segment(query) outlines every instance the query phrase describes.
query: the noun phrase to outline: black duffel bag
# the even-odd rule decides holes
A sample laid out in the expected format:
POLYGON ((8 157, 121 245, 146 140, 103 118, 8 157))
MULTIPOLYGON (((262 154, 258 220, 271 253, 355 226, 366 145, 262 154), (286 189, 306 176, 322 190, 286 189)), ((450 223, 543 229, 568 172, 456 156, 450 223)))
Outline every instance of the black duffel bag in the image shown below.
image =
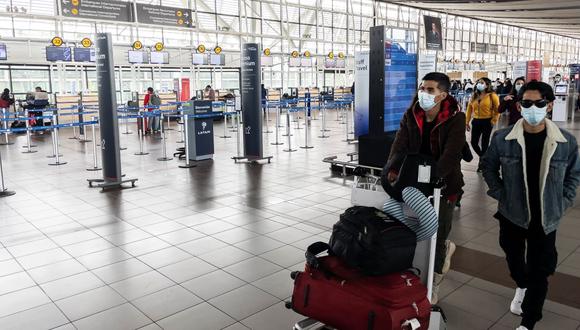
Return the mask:
POLYGON ((348 209, 340 216, 340 220, 334 225, 329 244, 332 254, 339 257, 351 267, 360 269, 364 274, 374 276, 397 272, 411 268, 416 248, 416 234, 405 225, 381 211, 372 207, 355 206, 348 209))

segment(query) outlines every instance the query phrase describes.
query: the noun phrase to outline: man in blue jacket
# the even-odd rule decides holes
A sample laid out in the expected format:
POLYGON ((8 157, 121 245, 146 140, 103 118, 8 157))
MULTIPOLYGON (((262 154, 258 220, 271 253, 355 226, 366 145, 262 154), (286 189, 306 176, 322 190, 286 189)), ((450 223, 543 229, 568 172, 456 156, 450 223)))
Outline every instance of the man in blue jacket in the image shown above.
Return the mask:
POLYGON ((557 265, 556 232, 565 210, 573 205, 580 180, 580 163, 577 141, 573 135, 557 126, 545 116, 552 110, 555 97, 551 86, 542 82, 532 81, 522 87, 520 93, 522 97, 518 107, 523 117, 514 125, 496 133, 488 150, 482 161, 483 176, 489 188, 488 195, 499 201, 498 212, 495 216, 500 222, 500 244, 505 253, 511 276, 517 284, 516 292, 510 307, 511 313, 523 316, 519 330, 531 330, 542 317, 542 311, 548 288, 548 277, 554 273, 557 265))

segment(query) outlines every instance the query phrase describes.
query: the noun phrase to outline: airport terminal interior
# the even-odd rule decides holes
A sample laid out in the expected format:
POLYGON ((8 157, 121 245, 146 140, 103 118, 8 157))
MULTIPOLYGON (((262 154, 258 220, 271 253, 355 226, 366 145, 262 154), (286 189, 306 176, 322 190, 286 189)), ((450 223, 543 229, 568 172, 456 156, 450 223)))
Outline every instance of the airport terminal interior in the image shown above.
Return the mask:
MULTIPOLYGON (((524 329, 531 298, 523 301, 523 317, 513 312, 515 284, 499 239, 498 202, 488 195, 487 173, 473 147, 475 121, 483 119, 481 92, 491 96, 490 117, 493 133, 527 124, 528 116, 516 121, 523 103, 517 81, 544 82, 554 93, 548 116, 555 126, 580 139, 580 43, 580 3, 576 0, 462 1, 305 0, 0 0, 0 224, 0 330, 83 329, 283 330, 445 329, 454 330, 580 330, 580 199, 563 214, 556 231, 557 267, 549 282, 541 320, 524 329), (471 131, 466 130, 466 145, 475 159, 459 162, 464 183, 461 194, 440 198, 435 169, 420 163, 414 184, 426 175, 434 213, 441 202, 451 206, 451 230, 445 242, 443 276, 435 271, 436 235, 414 245, 406 268, 370 276, 349 263, 350 278, 321 261, 345 262, 334 244, 347 209, 356 206, 381 208, 391 197, 383 190, 390 168, 384 169, 397 131, 407 129, 401 121, 408 108, 425 104, 420 90, 428 85, 422 78, 432 72, 444 73, 450 80, 446 101, 457 105, 457 118, 468 112, 475 119, 471 131), (425 291, 415 301, 398 286, 396 303, 387 300, 395 277, 406 279, 401 286, 425 291), (331 241, 330 255, 307 259, 307 249, 314 243, 331 241), (499 112, 512 99, 513 111, 499 112)), ((515 200, 504 201, 511 209, 522 208, 515 200)), ((458 152, 450 157, 459 165, 458 152)))

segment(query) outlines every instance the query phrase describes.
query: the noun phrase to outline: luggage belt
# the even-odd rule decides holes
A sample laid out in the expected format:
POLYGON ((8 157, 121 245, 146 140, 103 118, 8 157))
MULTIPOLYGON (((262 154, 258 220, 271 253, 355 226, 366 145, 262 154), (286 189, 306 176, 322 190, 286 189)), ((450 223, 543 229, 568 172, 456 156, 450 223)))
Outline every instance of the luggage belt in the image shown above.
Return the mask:
MULTIPOLYGON (((378 176, 382 172, 382 168, 368 166, 355 163, 355 161, 359 161, 354 159, 355 156, 358 156, 358 152, 353 152, 346 155, 350 157, 350 161, 341 161, 337 160, 338 156, 330 156, 323 159, 323 162, 342 167, 342 171, 341 176, 345 177, 347 176, 346 169, 351 168, 353 169, 359 167, 371 170, 370 171, 371 175, 376 176, 375 171, 378 171, 378 176)), ((332 172, 332 167, 331 170, 332 172)))

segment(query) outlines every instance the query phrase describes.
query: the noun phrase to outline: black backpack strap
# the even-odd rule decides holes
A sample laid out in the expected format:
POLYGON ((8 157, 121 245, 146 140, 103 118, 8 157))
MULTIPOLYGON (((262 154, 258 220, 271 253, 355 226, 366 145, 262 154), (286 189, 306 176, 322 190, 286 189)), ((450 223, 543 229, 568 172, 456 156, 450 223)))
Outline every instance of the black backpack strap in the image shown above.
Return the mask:
POLYGON ((320 266, 317 256, 318 255, 324 252, 330 251, 330 247, 327 243, 323 242, 318 242, 311 244, 307 249, 307 250, 305 254, 307 264, 314 268, 319 268, 320 266))

